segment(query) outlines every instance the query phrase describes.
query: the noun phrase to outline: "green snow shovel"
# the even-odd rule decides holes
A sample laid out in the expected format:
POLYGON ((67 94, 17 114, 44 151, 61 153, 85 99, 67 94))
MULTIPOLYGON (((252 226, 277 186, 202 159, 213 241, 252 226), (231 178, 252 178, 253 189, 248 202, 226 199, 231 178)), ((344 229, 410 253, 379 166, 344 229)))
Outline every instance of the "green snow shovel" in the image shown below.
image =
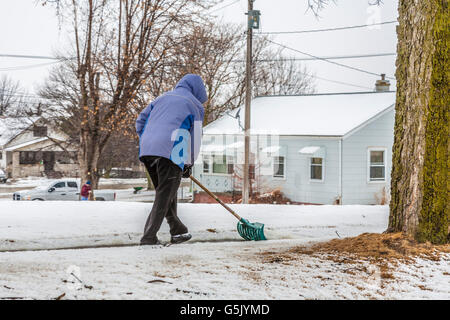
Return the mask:
POLYGON ((264 224, 256 222, 255 223, 251 223, 245 219, 241 217, 222 201, 215 195, 211 192, 204 186, 195 178, 191 174, 190 179, 193 181, 209 195, 213 198, 226 209, 238 219, 239 221, 237 225, 237 229, 240 236, 246 240, 253 240, 257 241, 262 240, 267 240, 264 234, 264 224))

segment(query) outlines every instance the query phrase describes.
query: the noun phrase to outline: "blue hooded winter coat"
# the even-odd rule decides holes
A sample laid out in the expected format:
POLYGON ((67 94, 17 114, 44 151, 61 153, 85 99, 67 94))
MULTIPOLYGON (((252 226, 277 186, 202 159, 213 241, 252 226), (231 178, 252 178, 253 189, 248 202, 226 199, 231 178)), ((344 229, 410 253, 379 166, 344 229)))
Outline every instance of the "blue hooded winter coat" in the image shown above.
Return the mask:
POLYGON ((198 155, 200 149, 204 111, 202 104, 207 101, 207 96, 204 84, 200 76, 193 74, 187 74, 179 81, 174 90, 168 92, 158 97, 145 108, 140 114, 136 122, 136 131, 140 138, 140 148, 139 157, 146 156, 160 156, 171 160, 183 170, 185 164, 190 165, 194 163, 198 155))

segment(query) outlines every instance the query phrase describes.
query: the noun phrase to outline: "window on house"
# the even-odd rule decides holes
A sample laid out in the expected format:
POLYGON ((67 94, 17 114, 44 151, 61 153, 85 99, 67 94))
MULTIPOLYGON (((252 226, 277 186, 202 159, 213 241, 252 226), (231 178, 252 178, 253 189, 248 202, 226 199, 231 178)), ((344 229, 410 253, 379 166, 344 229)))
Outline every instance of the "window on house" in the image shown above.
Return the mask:
POLYGON ((47 135, 47 127, 45 126, 34 126, 33 129, 33 136, 36 137, 46 137, 47 135))
POLYGON ((1 161, 3 157, 3 153, 1 150, 0 152, 0 159, 1 161))
POLYGON ((311 157, 310 168, 310 179, 313 180, 318 180, 322 181, 323 179, 323 158, 313 157, 312 159, 311 157))
POLYGON ((226 156, 224 155, 219 155, 217 156, 213 156, 213 173, 226 174, 227 172, 226 156))
POLYGON ((208 155, 203 155, 203 173, 210 173, 210 165, 211 157, 208 155))
POLYGON ((369 150, 370 155, 369 156, 369 180, 372 181, 384 181, 385 179, 385 150, 369 150))
POLYGON ((19 164, 38 164, 42 158, 42 153, 40 152, 28 151, 24 151, 19 153, 19 164))
POLYGON ((285 158, 281 156, 275 156, 277 157, 273 157, 273 177, 277 177, 284 178, 285 176, 285 158))
POLYGON ((224 174, 232 174, 234 171, 234 162, 232 156, 218 155, 203 155, 203 173, 224 174))

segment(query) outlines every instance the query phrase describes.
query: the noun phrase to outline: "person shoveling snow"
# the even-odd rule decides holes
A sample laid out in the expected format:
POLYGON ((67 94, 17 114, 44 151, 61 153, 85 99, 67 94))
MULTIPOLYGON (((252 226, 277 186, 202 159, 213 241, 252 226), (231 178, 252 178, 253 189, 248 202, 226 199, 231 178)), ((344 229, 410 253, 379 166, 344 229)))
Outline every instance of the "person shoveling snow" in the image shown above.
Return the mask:
POLYGON ((188 229, 177 216, 177 190, 180 184, 182 176, 188 178, 191 174, 191 168, 197 157, 200 149, 202 124, 204 116, 204 108, 202 104, 208 100, 204 84, 200 76, 192 74, 188 74, 181 79, 173 90, 161 95, 148 105, 140 114, 136 122, 136 130, 140 140, 140 147, 139 158, 144 164, 150 176, 156 191, 154 203, 145 225, 144 233, 140 241, 141 245, 160 245, 157 234, 165 217, 170 227, 171 243, 179 243, 189 240, 192 236, 188 233, 188 229))

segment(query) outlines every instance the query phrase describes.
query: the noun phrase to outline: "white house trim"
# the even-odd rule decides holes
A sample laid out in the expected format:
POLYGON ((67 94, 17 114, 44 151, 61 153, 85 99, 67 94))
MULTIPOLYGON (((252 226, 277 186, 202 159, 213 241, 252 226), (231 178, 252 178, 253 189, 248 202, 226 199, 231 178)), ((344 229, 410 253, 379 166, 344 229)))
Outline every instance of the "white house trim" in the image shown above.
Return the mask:
POLYGON ((5 151, 13 151, 29 146, 45 141, 50 139, 47 137, 43 137, 41 138, 40 138, 26 142, 21 144, 6 148, 5 151))

